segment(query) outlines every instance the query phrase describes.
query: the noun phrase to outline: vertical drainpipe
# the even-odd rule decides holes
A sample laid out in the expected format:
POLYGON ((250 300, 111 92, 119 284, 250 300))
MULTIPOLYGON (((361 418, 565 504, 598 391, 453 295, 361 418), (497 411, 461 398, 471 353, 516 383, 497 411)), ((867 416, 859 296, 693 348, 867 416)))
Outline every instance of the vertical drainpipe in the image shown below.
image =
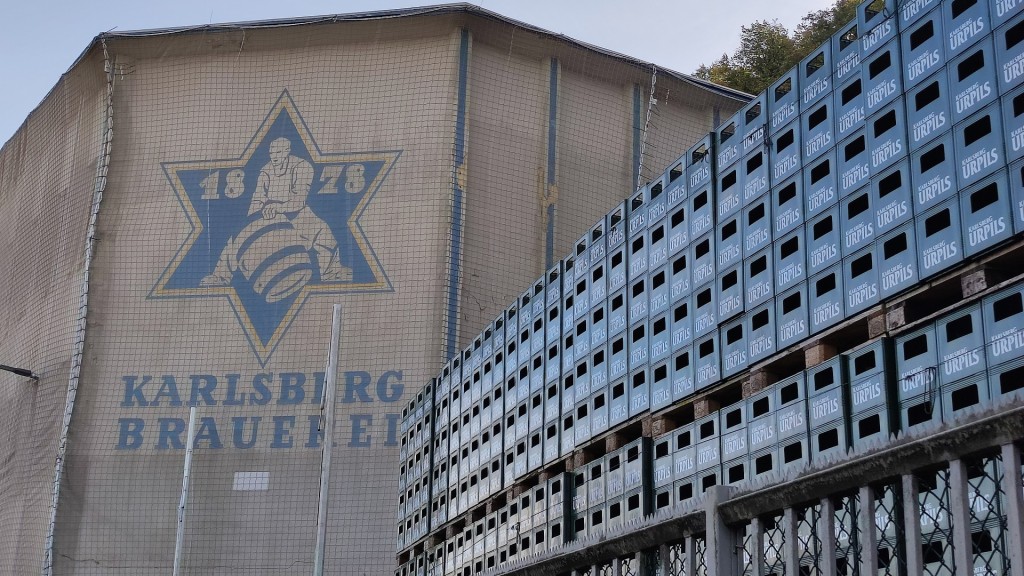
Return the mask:
POLYGON ((551 58, 549 66, 549 87, 547 145, 547 159, 545 171, 546 175, 542 199, 543 217, 545 224, 545 260, 544 271, 550 269, 554 264, 555 222, 557 211, 558 192, 557 181, 557 146, 558 96, 560 67, 557 59, 551 58))
POLYGON ((461 276, 462 250, 465 210, 464 200, 467 183, 466 150, 466 131, 468 88, 468 74, 470 42, 470 32, 466 29, 461 29, 460 33, 457 78, 457 108, 455 122, 452 179, 453 186, 452 193, 447 299, 446 330, 444 357, 448 361, 457 353, 461 276))
POLYGON ((104 100, 100 146, 85 245, 84 270, 80 296, 79 312, 76 325, 65 405, 55 461, 49 515, 42 570, 42 576, 52 576, 54 539, 63 471, 66 459, 69 430, 76 399, 84 350, 88 307, 89 285, 97 231, 97 220, 107 180, 113 132, 113 106, 112 99, 114 74, 105 40, 101 39, 100 43, 103 52, 106 81, 106 92, 104 100))

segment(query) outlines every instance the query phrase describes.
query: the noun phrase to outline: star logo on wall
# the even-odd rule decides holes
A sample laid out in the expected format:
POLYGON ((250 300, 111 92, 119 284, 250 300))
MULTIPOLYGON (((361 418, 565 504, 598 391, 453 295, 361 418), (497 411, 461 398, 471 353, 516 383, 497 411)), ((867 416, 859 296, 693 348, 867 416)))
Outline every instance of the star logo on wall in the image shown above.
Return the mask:
POLYGON ((287 90, 278 99, 242 153, 236 158, 162 163, 162 168, 192 228, 150 293, 149 298, 223 298, 230 304, 261 366, 265 365, 307 299, 319 295, 392 291, 391 284, 358 222, 398 159, 402 151, 324 153, 320 150, 287 90))

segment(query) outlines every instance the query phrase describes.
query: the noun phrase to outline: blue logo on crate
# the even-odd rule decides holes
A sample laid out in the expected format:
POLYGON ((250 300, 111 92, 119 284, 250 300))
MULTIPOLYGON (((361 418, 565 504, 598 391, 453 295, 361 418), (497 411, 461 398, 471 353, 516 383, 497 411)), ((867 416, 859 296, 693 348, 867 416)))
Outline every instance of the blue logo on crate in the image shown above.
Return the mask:
POLYGON ((161 165, 192 229, 149 295, 154 298, 224 297, 230 304, 262 366, 266 363, 305 301, 311 296, 359 292, 390 292, 393 288, 358 222, 402 152, 396 151, 322 153, 287 90, 278 99, 242 153, 234 158, 209 160, 166 162, 161 165))

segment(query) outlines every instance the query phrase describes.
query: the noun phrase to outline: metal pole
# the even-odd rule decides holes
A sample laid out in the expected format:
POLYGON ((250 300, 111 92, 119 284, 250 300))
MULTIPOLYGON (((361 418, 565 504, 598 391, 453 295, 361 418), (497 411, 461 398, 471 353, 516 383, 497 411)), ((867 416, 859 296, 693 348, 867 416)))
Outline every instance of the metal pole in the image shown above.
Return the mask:
POLYGON ((185 517, 190 479, 190 475, 195 435, 196 415, 196 406, 190 407, 185 459, 183 471, 182 488, 178 509, 175 550, 173 566, 173 575, 178 576, 180 572, 180 567, 183 550, 183 544, 185 521, 185 517))
POLYGON ((341 323, 341 308, 340 304, 334 304, 333 309, 332 331, 327 368, 321 406, 321 421, 323 425, 324 440, 322 446, 322 460, 317 523, 317 538, 314 559, 313 576, 322 576, 324 565, 324 554, 326 535, 331 459, 333 444, 333 431, 335 407, 336 385, 336 374, 341 323))

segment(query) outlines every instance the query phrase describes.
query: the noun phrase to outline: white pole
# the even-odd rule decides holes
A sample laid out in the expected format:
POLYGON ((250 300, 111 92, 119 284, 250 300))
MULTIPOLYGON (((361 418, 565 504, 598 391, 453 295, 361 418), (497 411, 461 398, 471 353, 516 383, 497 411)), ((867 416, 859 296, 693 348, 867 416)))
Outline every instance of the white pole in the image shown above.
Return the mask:
POLYGON ((185 517, 190 479, 190 475, 195 435, 196 417, 196 406, 190 408, 185 458, 181 494, 178 508, 175 549, 173 568, 173 575, 178 576, 180 572, 180 567, 183 550, 183 543, 185 523, 185 517))
POLYGON ((336 375, 341 324, 341 307, 338 303, 333 308, 333 316, 331 338, 324 388, 321 405, 321 419, 323 430, 322 459, 317 526, 317 538, 314 559, 313 576, 322 576, 324 567, 324 554, 326 537, 328 502, 330 479, 331 456, 333 449, 333 431, 335 408, 336 384, 336 375))

